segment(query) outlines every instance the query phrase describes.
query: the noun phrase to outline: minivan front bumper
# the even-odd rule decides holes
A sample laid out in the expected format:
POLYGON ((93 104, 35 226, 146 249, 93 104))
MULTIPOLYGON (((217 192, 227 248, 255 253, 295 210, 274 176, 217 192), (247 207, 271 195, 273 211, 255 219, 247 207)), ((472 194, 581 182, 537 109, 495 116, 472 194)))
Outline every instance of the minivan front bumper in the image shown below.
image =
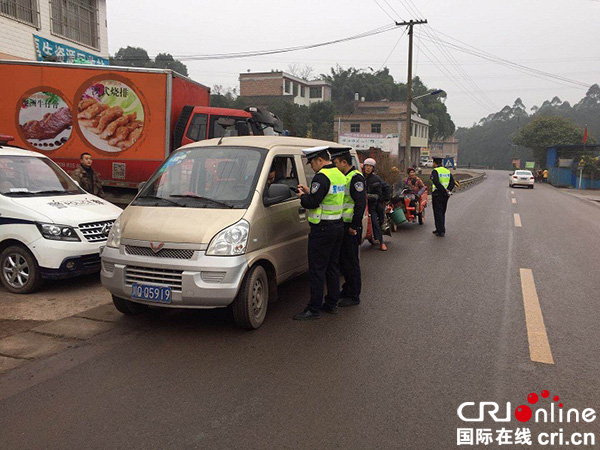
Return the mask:
POLYGON ((248 267, 246 256, 207 256, 204 250, 194 250, 192 258, 186 259, 128 254, 124 244, 118 249, 106 247, 102 250, 101 279, 103 286, 117 297, 149 305, 178 308, 215 308, 228 306, 235 298, 248 267), (131 297, 133 283, 155 286, 171 286, 171 302, 167 304, 135 299, 131 297))

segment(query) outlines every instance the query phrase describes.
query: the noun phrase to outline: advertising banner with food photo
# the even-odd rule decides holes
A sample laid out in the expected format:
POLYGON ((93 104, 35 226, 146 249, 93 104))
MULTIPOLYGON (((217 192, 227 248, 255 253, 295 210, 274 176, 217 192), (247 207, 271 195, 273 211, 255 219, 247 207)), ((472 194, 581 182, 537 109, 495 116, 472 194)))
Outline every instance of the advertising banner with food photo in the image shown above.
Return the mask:
POLYGON ((84 92, 77 106, 77 123, 84 137, 93 147, 106 152, 120 152, 133 146, 139 139, 142 134, 144 126, 144 107, 139 97, 131 86, 116 80, 104 80, 92 83, 84 92))
POLYGON ((34 92, 27 96, 21 103, 18 116, 19 128, 20 133, 26 141, 38 150, 54 150, 65 144, 71 136, 72 128, 72 118, 70 110, 65 100, 62 99, 58 93, 45 90, 34 92))

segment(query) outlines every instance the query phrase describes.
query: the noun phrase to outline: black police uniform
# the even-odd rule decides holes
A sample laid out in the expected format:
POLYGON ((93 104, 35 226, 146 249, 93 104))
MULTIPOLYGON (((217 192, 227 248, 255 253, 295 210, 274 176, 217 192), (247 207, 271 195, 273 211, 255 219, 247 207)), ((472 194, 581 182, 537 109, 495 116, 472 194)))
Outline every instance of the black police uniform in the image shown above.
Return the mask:
MULTIPOLYGON (((444 236, 446 231, 445 226, 445 215, 449 196, 444 186, 440 183, 437 171, 433 170, 431 174, 431 179, 436 188, 432 193, 433 210, 436 229, 432 232, 440 236, 444 236)), ((455 182, 451 173, 448 187, 448 191, 452 191, 455 186, 455 182)))
MULTIPOLYGON (((360 303, 361 284, 361 272, 359 258, 359 250, 362 233, 362 219, 366 208, 367 200, 367 192, 366 181, 364 177, 361 173, 356 173, 352 178, 349 185, 350 191, 350 195, 354 202, 354 212, 351 223, 344 222, 344 231, 342 245, 340 255, 340 266, 341 272, 344 277, 344 284, 339 298, 348 299, 352 302, 345 305, 346 301, 342 301, 341 305, 346 306, 360 303), (350 228, 357 231, 356 235, 351 235, 349 231, 350 228)), ((355 167, 351 167, 350 172, 355 170, 355 167)))
MULTIPOLYGON (((339 261, 344 229, 342 218, 338 220, 323 220, 318 224, 310 224, 310 230, 308 244, 308 254, 310 289, 310 301, 306 308, 314 313, 318 313, 320 309, 336 310, 340 292, 339 281, 339 261), (323 305, 324 281, 327 285, 327 294, 325 298, 325 305, 323 305)), ((312 181, 309 193, 301 196, 301 206, 307 209, 315 209, 321 204, 330 188, 330 179, 322 173, 317 173, 312 181)), ((323 168, 335 168, 335 164, 329 164, 323 168)))

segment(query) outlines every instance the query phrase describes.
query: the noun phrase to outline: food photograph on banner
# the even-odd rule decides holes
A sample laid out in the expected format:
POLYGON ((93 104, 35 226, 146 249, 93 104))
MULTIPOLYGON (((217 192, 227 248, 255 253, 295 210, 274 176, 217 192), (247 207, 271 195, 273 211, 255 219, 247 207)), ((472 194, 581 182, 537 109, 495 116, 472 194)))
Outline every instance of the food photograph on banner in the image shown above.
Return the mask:
POLYGON ((92 82, 84 91, 78 100, 77 109, 77 123, 82 136, 95 148, 102 151, 116 153, 129 149, 141 138, 145 119, 144 107, 140 98, 131 85, 119 80, 108 79, 92 82))
POLYGON ((72 128, 72 116, 69 106, 59 93, 48 88, 39 88, 41 89, 27 95, 21 102, 18 114, 18 120, 19 130, 23 139, 38 150, 47 151, 55 150, 65 144, 71 136, 72 128))

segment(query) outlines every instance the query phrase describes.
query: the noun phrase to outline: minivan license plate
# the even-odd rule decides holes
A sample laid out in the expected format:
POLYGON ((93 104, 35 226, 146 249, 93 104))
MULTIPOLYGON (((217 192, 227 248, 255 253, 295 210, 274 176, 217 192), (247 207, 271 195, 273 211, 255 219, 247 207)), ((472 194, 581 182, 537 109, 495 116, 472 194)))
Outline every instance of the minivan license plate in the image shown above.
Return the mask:
POLYGON ((138 299, 155 302, 162 303, 171 303, 171 296, 172 292, 170 287, 165 287, 146 285, 141 284, 133 283, 131 297, 134 299, 138 299))

